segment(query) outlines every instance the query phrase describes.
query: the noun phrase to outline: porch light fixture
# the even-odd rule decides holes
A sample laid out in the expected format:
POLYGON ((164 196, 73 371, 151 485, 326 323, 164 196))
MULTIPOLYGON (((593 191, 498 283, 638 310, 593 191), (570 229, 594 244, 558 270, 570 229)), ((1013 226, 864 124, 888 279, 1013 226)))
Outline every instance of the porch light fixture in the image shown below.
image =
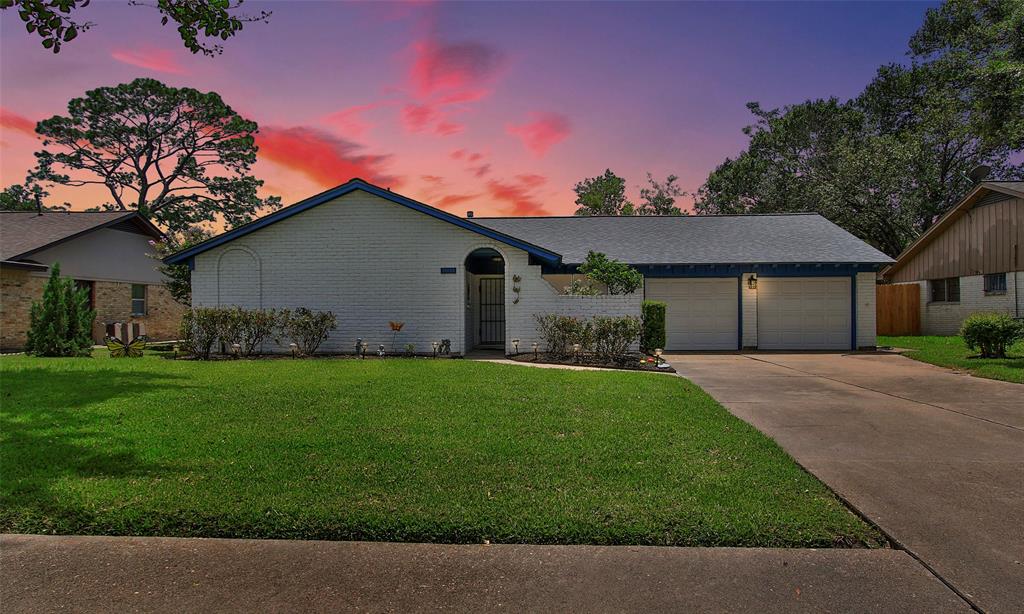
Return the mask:
POLYGON ((439 345, 439 342, 435 341, 432 341, 431 344, 433 353, 433 357, 436 358, 439 345))
POLYGON ((298 345, 294 342, 289 344, 290 351, 293 357, 296 357, 298 354, 298 345))
POLYGON ((748 288, 752 290, 757 290, 757 274, 751 274, 748 278, 748 288))
POLYGON ((518 356, 518 347, 520 343, 520 339, 514 337, 511 341, 514 347, 514 354, 518 356))

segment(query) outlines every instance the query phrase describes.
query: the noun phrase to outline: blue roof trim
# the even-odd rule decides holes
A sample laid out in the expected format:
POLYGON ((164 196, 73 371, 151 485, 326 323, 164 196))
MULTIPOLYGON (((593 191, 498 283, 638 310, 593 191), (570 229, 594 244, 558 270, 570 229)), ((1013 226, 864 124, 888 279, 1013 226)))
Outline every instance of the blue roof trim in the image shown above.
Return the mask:
POLYGON ((360 179, 355 179, 273 213, 243 226, 222 234, 165 258, 164 264, 180 264, 191 260, 197 255, 255 231, 356 190, 361 190, 486 237, 522 250, 548 264, 558 264, 561 260, 561 255, 551 251, 491 229, 368 183, 360 179))

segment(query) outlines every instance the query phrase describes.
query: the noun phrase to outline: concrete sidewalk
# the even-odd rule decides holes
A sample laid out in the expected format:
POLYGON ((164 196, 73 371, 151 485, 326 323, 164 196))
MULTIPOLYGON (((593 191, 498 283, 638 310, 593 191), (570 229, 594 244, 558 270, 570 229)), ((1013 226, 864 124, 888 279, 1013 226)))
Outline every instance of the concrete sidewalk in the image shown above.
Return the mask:
POLYGON ((699 385, 736 415, 776 440, 787 452, 942 577, 980 609, 992 612, 1020 612, 1024 606, 1024 389, 1022 385, 967 376, 896 355, 850 354, 754 354, 746 355, 675 355, 667 357, 680 374, 699 385))
POLYGON ((41 536, 0 535, 0 599, 4 612, 71 611, 163 611, 186 612, 237 611, 491 611, 495 610, 561 612, 570 611, 926 612, 968 612, 968 605, 904 552, 892 550, 838 550, 491 545, 437 545, 352 542, 41 536))

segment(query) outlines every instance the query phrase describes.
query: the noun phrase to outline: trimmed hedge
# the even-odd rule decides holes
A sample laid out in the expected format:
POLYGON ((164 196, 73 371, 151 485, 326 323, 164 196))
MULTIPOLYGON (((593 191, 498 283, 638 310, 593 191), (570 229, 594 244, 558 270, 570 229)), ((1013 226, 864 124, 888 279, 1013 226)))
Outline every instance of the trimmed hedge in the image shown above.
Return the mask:
POLYGON ((645 300, 642 304, 642 315, 643 325, 641 339, 641 345, 644 350, 649 351, 659 348, 664 348, 666 343, 666 316, 667 304, 659 301, 645 300))

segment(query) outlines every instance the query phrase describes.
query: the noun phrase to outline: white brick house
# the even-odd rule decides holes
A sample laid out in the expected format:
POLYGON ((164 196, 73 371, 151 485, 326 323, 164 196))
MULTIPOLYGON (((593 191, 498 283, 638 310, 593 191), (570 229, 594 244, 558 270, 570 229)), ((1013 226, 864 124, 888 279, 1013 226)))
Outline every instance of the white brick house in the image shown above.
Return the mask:
POLYGON ((977 312, 1003 312, 1018 318, 1024 316, 1024 255, 1020 252, 1024 239, 1024 182, 993 182, 980 183, 959 203, 924 233, 899 256, 894 264, 882 271, 884 278, 895 284, 915 284, 919 287, 921 332, 930 335, 956 335, 966 317, 977 312))
POLYGON ((335 312, 339 327, 321 347, 324 352, 353 352, 357 338, 391 348, 390 320, 405 322, 397 345, 414 344, 417 352, 429 352, 433 342, 449 339, 453 353, 462 354, 478 346, 512 350, 516 338, 522 352, 538 341, 535 316, 550 313, 588 317, 596 315, 639 315, 644 297, 668 302, 669 350, 737 349, 744 347, 807 349, 845 349, 875 346, 874 281, 878 268, 892 260, 817 215, 629 218, 461 218, 359 180, 354 180, 167 258, 167 262, 191 264, 194 306, 236 305, 248 308, 308 308, 335 312), (630 295, 572 296, 562 291, 590 249, 629 263, 645 274, 645 289, 630 295))

